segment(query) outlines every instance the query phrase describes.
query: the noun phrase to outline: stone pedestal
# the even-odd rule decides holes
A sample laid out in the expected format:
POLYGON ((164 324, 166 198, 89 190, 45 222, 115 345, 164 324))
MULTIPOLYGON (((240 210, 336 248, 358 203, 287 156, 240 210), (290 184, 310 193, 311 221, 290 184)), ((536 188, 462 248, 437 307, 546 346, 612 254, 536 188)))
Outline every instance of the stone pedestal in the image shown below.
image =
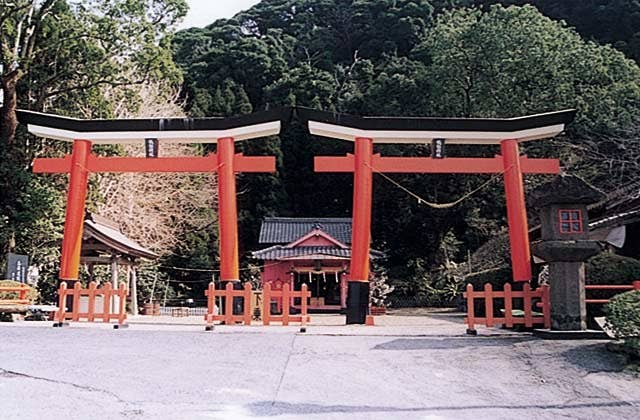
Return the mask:
POLYGON ((555 330, 567 331, 568 330, 585 330, 587 326, 585 298, 585 290, 584 263, 580 262, 549 262, 550 278, 563 280, 554 282, 553 290, 550 295, 551 313, 551 328, 555 330))

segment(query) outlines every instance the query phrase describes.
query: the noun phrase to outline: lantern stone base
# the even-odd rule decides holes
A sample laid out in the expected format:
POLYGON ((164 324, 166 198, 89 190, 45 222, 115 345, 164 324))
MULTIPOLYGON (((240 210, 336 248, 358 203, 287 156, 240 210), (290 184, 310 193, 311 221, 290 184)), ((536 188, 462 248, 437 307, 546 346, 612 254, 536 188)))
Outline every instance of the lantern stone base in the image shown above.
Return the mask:
POLYGON ((551 329, 559 331, 584 331, 587 327, 587 318, 585 300, 585 281, 584 260, 598 253, 601 248, 597 242, 584 240, 563 241, 549 240, 534 245, 533 250, 534 254, 548 261, 551 287, 550 303, 551 307, 551 329))

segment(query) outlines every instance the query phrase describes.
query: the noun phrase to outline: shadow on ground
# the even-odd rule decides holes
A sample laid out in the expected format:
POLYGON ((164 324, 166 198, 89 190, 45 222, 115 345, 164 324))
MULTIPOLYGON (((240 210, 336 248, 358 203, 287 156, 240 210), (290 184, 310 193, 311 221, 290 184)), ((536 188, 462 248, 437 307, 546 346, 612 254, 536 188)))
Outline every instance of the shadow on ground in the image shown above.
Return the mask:
POLYGON ((561 353, 561 356, 570 363, 581 368, 590 373, 603 372, 621 372, 624 368, 626 363, 626 359, 623 355, 610 352, 606 349, 606 343, 599 343, 575 347, 561 353))
POLYGON ((379 413, 388 412, 392 413, 413 412, 448 411, 485 410, 572 410, 584 408, 627 407, 634 407, 639 401, 600 402, 586 403, 540 404, 524 404, 520 405, 514 404, 494 405, 496 404, 480 405, 438 406, 404 407, 388 406, 348 405, 329 405, 302 403, 296 404, 292 403, 270 402, 265 401, 247 405, 248 409, 255 415, 268 416, 315 414, 346 413, 354 414, 361 413, 379 413))
POLYGON ((473 337, 469 338, 400 338, 376 345, 371 349, 376 350, 436 350, 457 349, 471 347, 496 347, 511 346, 519 343, 536 340, 534 338, 528 337, 512 337, 490 338, 473 337))

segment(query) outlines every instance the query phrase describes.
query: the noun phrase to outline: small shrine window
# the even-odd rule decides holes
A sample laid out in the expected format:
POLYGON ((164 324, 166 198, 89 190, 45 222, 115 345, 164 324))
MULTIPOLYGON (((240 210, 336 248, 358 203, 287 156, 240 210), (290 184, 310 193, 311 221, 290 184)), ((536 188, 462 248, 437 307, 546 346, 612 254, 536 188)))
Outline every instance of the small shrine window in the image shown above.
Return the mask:
POLYGON ((581 212, 580 210, 559 210, 559 223, 560 233, 565 233, 569 234, 574 233, 583 233, 583 224, 581 212))

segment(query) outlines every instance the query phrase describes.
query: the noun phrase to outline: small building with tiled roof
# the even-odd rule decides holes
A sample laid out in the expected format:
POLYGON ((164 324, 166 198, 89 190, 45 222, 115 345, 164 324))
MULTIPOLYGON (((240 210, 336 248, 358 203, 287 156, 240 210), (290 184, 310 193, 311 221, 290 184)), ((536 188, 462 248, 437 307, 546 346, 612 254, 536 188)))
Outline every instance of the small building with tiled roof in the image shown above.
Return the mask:
POLYGON ((126 269, 124 278, 129 292, 131 304, 131 310, 134 315, 138 315, 137 286, 137 273, 136 268, 140 259, 153 260, 159 259, 159 255, 145 248, 125 235, 122 231, 118 223, 95 214, 87 212, 85 216, 80 261, 87 269, 90 281, 94 281, 94 266, 110 266, 112 287, 117 288, 121 277, 121 267, 126 269))
MULTIPOLYGON (((351 218, 296 218, 270 217, 263 220, 259 238, 259 243, 268 247, 251 253, 253 257, 264 262, 261 274, 262 285, 270 283, 272 288, 278 290, 288 283, 293 290, 299 290, 303 284, 307 284, 311 293, 309 311, 338 312, 346 307, 347 285, 351 252, 351 232, 352 222, 351 218)), ((383 253, 371 250, 371 259, 383 257, 383 253)), ((294 308, 300 303, 294 302, 294 308)))

